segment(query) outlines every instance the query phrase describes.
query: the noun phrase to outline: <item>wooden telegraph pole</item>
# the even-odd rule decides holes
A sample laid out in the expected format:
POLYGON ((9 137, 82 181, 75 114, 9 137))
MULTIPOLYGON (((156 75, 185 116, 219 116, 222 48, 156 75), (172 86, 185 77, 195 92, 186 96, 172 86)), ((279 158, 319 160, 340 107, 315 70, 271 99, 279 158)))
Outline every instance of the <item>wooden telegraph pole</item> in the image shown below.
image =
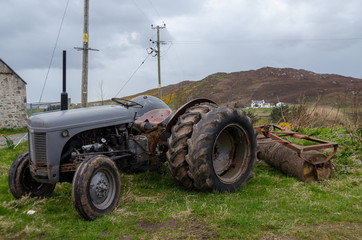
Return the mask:
POLYGON ((84 18, 83 39, 83 47, 75 47, 75 49, 83 51, 82 66, 82 76, 81 97, 81 106, 83 107, 87 107, 88 89, 88 52, 89 50, 96 51, 100 51, 97 49, 93 49, 88 47, 89 37, 89 0, 85 0, 84 3, 84 18))
POLYGON ((152 29, 156 29, 157 31, 157 38, 156 45, 157 43, 157 48, 156 53, 157 51, 158 67, 158 85, 159 97, 162 101, 162 96, 161 79, 161 74, 160 57, 160 33, 159 35, 160 30, 166 27, 165 23, 163 26, 158 26, 158 24, 155 28, 152 24, 151 27, 152 29))
POLYGON ((85 0, 84 3, 84 18, 83 39, 83 46, 82 71, 82 86, 81 103, 82 107, 87 107, 88 86, 88 47, 89 19, 89 0, 85 0))

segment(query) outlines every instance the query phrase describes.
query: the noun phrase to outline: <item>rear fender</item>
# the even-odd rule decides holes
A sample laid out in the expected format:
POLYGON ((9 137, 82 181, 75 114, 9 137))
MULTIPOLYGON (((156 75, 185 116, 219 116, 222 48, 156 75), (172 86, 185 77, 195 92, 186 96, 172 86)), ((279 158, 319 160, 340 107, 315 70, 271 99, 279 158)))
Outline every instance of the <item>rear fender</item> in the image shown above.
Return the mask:
POLYGON ((166 131, 170 133, 171 131, 172 126, 176 124, 179 117, 186 112, 187 109, 197 104, 203 103, 206 102, 210 103, 217 104, 217 103, 209 99, 203 98, 199 98, 201 99, 195 99, 188 102, 179 108, 172 117, 169 121, 166 127, 166 131))

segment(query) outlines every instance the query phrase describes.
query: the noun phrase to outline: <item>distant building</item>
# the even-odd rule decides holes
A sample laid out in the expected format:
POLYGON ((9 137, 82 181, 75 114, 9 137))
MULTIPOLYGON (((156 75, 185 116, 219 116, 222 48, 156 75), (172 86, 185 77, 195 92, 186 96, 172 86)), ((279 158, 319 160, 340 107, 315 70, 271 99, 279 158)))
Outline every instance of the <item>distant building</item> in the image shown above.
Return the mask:
POLYGON ((251 104, 251 108, 271 108, 271 104, 269 103, 267 103, 263 100, 252 100, 251 104))
POLYGON ((288 105, 282 102, 278 102, 277 104, 276 102, 276 107, 280 107, 278 108, 285 106, 286 106, 288 105))
POLYGON ((26 82, 16 73, 0 58, 0 113, 0 128, 18 128, 25 127, 27 123, 26 104, 26 82))

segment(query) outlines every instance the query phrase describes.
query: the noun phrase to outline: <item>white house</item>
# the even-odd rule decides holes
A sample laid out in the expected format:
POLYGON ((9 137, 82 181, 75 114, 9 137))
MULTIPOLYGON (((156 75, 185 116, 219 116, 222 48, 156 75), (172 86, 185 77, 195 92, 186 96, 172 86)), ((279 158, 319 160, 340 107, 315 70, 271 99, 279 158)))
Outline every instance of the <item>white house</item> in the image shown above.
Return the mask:
POLYGON ((277 104, 276 102, 276 107, 281 108, 279 107, 286 106, 288 105, 282 102, 278 102, 277 104))
POLYGON ((263 100, 252 100, 251 104, 251 108, 271 108, 271 104, 269 103, 267 103, 263 100))

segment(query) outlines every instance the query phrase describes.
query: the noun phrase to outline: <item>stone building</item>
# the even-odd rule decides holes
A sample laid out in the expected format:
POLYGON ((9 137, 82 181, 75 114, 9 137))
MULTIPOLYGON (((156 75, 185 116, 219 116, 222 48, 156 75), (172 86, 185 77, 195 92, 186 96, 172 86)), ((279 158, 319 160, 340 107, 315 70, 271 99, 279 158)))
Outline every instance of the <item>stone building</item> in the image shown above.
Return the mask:
POLYGON ((26 82, 15 72, 0 58, 0 128, 18 128, 25 127, 27 123, 26 104, 26 82))

